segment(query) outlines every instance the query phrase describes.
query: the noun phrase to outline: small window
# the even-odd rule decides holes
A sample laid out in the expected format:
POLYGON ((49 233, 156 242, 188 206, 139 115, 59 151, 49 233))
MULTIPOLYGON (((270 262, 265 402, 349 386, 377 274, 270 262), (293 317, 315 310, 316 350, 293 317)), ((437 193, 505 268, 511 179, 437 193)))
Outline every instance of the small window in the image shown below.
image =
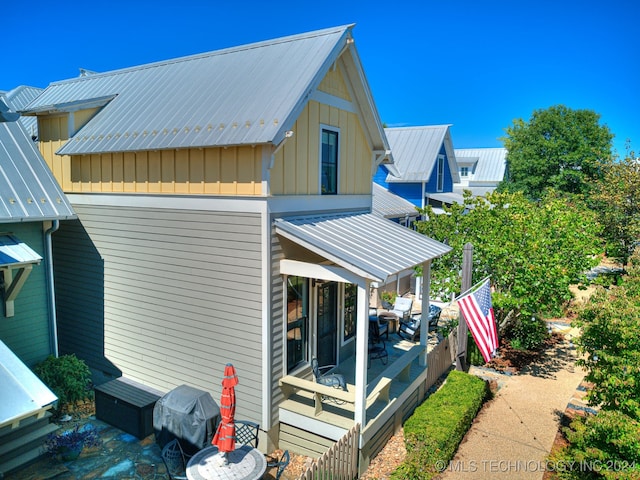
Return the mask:
POLYGON ((338 168, 338 153, 339 149, 338 138, 338 131, 327 128, 322 128, 321 137, 321 154, 320 187, 321 194, 326 195, 333 194, 337 194, 338 178, 337 180, 338 168))
POLYGON ((444 188, 444 155, 439 155, 437 161, 437 190, 438 192, 442 192, 444 188))
POLYGON ((345 341, 355 336, 357 308, 357 285, 348 283, 344 285, 344 307, 343 311, 344 331, 344 341, 345 341))
POLYGON ((467 177, 469 174, 469 167, 461 167, 460 170, 460 176, 463 177, 467 177))
POLYGON ((309 294, 308 278, 293 276, 287 278, 287 372, 290 372, 298 366, 308 360, 309 331, 308 318, 309 294))

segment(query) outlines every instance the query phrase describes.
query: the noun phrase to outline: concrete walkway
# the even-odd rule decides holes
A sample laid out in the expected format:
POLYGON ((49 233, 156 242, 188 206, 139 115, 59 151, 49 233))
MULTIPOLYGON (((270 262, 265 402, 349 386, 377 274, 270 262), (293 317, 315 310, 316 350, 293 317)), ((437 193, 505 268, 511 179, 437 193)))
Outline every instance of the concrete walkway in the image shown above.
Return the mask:
POLYGON ((585 391, 581 386, 585 371, 574 365, 576 353, 571 340, 578 333, 564 325, 554 325, 554 330, 561 330, 565 335, 565 341, 554 348, 544 359, 516 375, 511 376, 473 367, 469 372, 498 382, 499 389, 496 395, 482 410, 461 444, 453 460, 448 465, 436 466, 445 469, 439 478, 443 480, 516 479, 541 480, 546 470, 554 468, 546 460, 558 431, 562 414, 568 409, 587 409, 582 400, 585 391))

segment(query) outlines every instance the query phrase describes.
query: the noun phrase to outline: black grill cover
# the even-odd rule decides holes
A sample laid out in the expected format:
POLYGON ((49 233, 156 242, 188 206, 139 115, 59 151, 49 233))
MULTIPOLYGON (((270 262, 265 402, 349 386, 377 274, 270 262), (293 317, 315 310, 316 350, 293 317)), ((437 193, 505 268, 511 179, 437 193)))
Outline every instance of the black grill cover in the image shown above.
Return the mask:
POLYGON ((210 445, 218 423, 220 419, 220 409, 209 393, 187 385, 181 385, 167 393, 156 402, 153 412, 153 424, 156 442, 161 448, 176 437, 186 454, 191 455, 205 447, 210 445))

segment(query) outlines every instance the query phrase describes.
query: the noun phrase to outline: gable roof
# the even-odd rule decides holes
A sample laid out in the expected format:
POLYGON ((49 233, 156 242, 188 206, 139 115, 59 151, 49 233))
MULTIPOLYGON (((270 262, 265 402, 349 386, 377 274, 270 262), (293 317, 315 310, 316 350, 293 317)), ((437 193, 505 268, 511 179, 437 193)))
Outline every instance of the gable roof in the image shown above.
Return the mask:
POLYGON ((372 213, 385 218, 413 217, 417 217, 420 215, 412 203, 397 195, 389 191, 377 183, 373 182, 372 187, 372 213))
MULTIPOLYGON (((15 111, 20 111, 37 97, 43 90, 42 88, 27 86, 19 86, 9 91, 1 93, 6 103, 15 111)), ((23 124, 27 131, 32 137, 37 135, 37 118, 22 115, 19 120, 23 124)))
POLYGON ((473 177, 470 183, 479 182, 499 182, 503 180, 506 166, 506 156, 507 152, 506 148, 477 148, 473 149, 455 149, 456 158, 476 158, 477 162, 473 177))
POLYGON ((285 137, 313 93, 334 63, 341 60, 362 114, 364 130, 374 150, 389 150, 352 38, 352 25, 348 25, 124 69, 84 76, 51 84, 25 111, 30 114, 73 110, 87 105, 102 106, 101 110, 56 153, 63 154, 79 154, 197 147, 266 144, 278 145, 285 137))
MULTIPOLYGON (((0 223, 10 223, 15 222, 71 219, 76 217, 72 208, 37 148, 30 135, 19 121, 0 122, 0 223)), ((0 107, 4 108, 5 102, 0 98, 0 107)))
POLYGON ((428 126, 393 128, 386 128, 385 133, 389 142, 394 160, 394 164, 400 175, 396 176, 389 174, 386 179, 387 183, 400 182, 427 182, 430 178, 438 156, 443 145, 447 154, 449 165, 454 182, 460 181, 452 142, 449 129, 451 125, 437 125, 435 126, 428 126))

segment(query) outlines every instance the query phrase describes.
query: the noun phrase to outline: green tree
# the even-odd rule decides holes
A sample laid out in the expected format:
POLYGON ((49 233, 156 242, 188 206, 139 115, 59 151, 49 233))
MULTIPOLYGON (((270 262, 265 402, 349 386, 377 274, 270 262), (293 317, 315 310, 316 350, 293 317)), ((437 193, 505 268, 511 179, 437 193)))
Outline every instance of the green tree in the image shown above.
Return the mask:
POLYGON ((588 193, 591 182, 600 176, 602 163, 611 156, 613 134, 606 125, 599 125, 600 115, 590 110, 574 110, 560 104, 546 109, 535 110, 528 122, 516 118, 511 125, 505 129, 506 135, 502 140, 507 150, 507 169, 506 178, 499 186, 499 191, 521 191, 530 198, 537 199, 541 197, 546 188, 552 188, 558 191, 579 194, 588 193))
POLYGON ((635 246, 640 239, 640 161, 629 147, 625 158, 621 160, 613 158, 602 166, 603 175, 590 199, 594 209, 598 212, 600 221, 604 228, 603 233, 607 243, 607 255, 618 259, 624 264, 626 264, 635 246))
POLYGON ((575 363, 587 369, 586 380, 595 384, 586 397, 591 405, 600 405, 603 410, 617 410, 640 422, 640 337, 638 333, 640 313, 640 252, 636 251, 630 259, 630 264, 623 285, 606 289, 599 287, 588 303, 580 312, 574 325, 583 331, 576 343, 579 352, 584 355, 575 363))
POLYGON ((595 254, 600 251, 599 227, 595 219, 595 214, 576 198, 570 199, 550 192, 537 202, 530 201, 521 193, 495 193, 473 198, 467 191, 464 203, 445 208, 447 214, 435 215, 429 206, 423 212, 430 220, 417 223, 417 231, 451 246, 454 251, 433 263, 431 288, 434 294, 448 299, 452 292, 460 293, 460 272, 462 268, 463 247, 468 241, 474 246, 473 265, 473 277, 476 282, 489 275, 494 288, 493 303, 498 322, 510 312, 530 318, 533 314, 559 314, 564 304, 573 297, 568 287, 584 277, 583 273, 596 264, 595 254))

